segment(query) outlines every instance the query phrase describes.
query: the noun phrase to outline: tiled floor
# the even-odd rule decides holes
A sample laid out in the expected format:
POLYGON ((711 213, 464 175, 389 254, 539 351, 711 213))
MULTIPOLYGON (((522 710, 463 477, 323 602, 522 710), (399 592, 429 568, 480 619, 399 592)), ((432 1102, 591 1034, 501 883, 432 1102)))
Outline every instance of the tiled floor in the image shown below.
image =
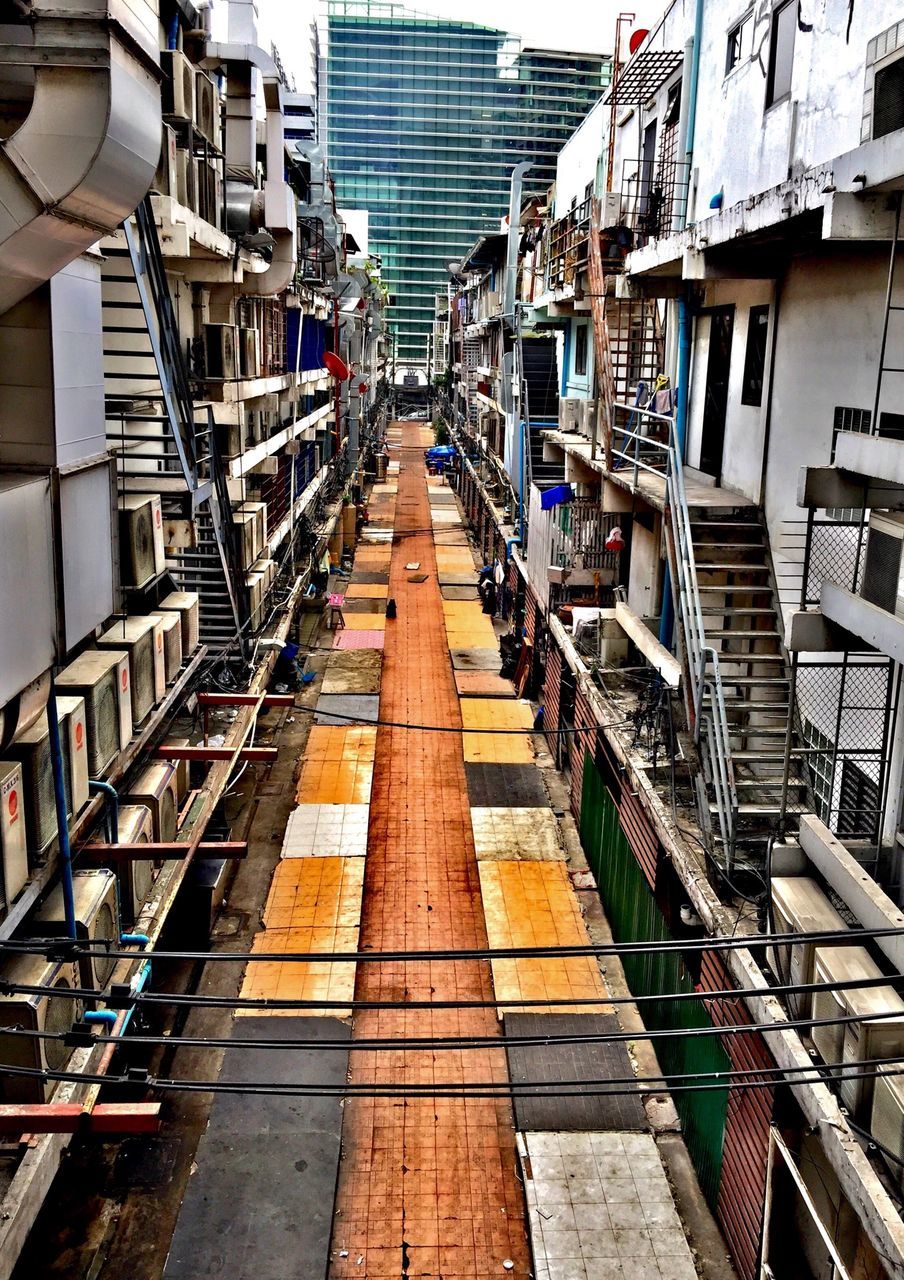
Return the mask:
POLYGON ((281 858, 358 856, 363 857, 366 851, 369 806, 365 804, 324 804, 310 803, 299 805, 290 815, 285 834, 281 854, 281 858))
MULTIPOLYGON (((331 1280, 352 1276, 376 1280, 396 1280, 402 1275, 481 1280, 506 1274, 527 1278, 530 1265, 510 1106, 502 1101, 409 1096, 405 1099, 352 1099, 346 1104, 341 1167, 332 1245, 331 1280)), ((364 949, 485 947, 486 939, 460 736, 382 727, 377 735, 360 946, 364 949)), ((389 594, 398 600, 398 619, 386 630, 380 718, 407 724, 460 724, 458 702, 449 659, 431 533, 418 531, 394 548, 389 594), (419 585, 411 583, 404 564, 418 559, 429 580, 419 585)), ((475 961, 359 965, 356 998, 371 1000, 489 999, 492 993, 489 966, 475 961)), ((357 1052, 351 1058, 351 1081, 429 1082, 506 1079, 505 1051, 357 1052)), ((499 1034, 493 1010, 364 1011, 355 1018, 355 1036, 499 1034)), ((422 450, 433 432, 410 424, 404 430, 397 530, 430 528, 422 450)), ((467 548, 460 548, 455 561, 473 574, 473 561, 467 548)))
POLYGON ((325 803, 344 804, 369 803, 372 778, 376 729, 371 727, 314 726, 310 733, 296 793, 298 803, 325 803))
POLYGON ((567 856, 561 841, 558 821, 550 809, 491 807, 471 807, 471 817, 477 860, 502 860, 565 861, 567 856))
MULTIPOLYGON (((566 871, 562 862, 480 861, 479 870, 489 943, 492 948, 588 945, 590 940, 566 871)), ((606 990, 595 959, 589 956, 557 957, 497 959, 492 962, 494 988, 498 1000, 558 1000, 602 998, 599 1005, 557 1007, 556 1012, 605 1012, 606 990)))
POLYGON ((534 1133, 519 1136, 518 1141, 534 1246, 536 1280, 697 1280, 697 1274, 654 1140, 650 1135, 634 1133, 534 1133))
MULTIPOLYGON (((363 879, 363 859, 342 857, 291 858, 281 861, 276 868, 263 914, 263 928, 255 937, 251 953, 357 951, 363 879)), ((240 995, 244 999, 336 1000, 349 1002, 354 996, 355 964, 340 963, 281 961, 261 961, 248 964, 240 995)), ((335 1016, 335 1010, 314 1007, 297 1011, 297 1016, 335 1016)), ((268 1016, 264 1010, 251 1008, 238 1010, 237 1016, 268 1016)), ((273 1010, 273 1016, 285 1016, 285 1010, 273 1010)))

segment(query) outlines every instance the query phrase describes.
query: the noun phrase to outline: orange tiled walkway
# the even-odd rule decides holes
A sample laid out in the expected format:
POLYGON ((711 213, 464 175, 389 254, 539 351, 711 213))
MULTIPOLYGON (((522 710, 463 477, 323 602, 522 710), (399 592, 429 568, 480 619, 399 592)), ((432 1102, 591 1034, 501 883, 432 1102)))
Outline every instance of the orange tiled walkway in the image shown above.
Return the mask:
MULTIPOLYGON (((397 1097, 388 1099, 351 1099, 346 1105, 341 1166, 332 1244, 330 1280, 352 1276, 383 1280, 420 1276, 456 1280, 530 1275, 522 1193, 518 1175, 510 1104, 498 1100, 397 1097)), ((359 949, 483 948, 487 943, 460 736, 380 728, 377 733, 359 949)), ((387 625, 380 707, 381 720, 461 726, 459 704, 450 663, 432 534, 419 532, 393 547, 389 595, 397 600, 399 618, 387 625), (417 560, 428 577, 422 584, 410 583, 403 564, 417 560)), ((487 962, 460 961, 455 963, 358 965, 356 998, 373 1000, 492 998, 491 974, 487 962)), ((506 1059, 501 1050, 355 1053, 352 1060, 351 1082, 381 1081, 410 1082, 505 1081, 506 1059)), ((368 1011, 355 1018, 355 1037, 498 1035, 494 1011, 368 1011)), ((433 434, 410 424, 404 428, 397 531, 431 528, 422 452, 433 434)))

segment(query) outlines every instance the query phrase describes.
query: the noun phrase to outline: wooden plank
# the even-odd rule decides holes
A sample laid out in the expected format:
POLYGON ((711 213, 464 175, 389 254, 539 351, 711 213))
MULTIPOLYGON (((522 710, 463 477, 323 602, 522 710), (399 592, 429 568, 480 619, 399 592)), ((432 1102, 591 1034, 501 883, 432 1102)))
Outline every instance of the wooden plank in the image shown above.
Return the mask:
MULTIPOLYGON (((199 706, 253 706, 260 700, 251 694, 237 694, 200 692, 196 696, 199 706)), ((295 703, 295 694, 265 694, 263 700, 263 706, 268 707, 293 707, 295 703)))
POLYGON ((137 1133, 154 1133, 159 1129, 161 1103, 99 1103, 89 1112, 79 1103, 49 1103, 29 1105, 0 1105, 0 1135, 13 1136, 24 1134, 73 1134, 85 1131, 98 1134, 137 1133))
POLYGON ((273 762, 277 757, 278 749, 274 747, 242 747, 238 752, 228 746, 217 747, 201 745, 191 746, 177 746, 164 743, 152 751, 151 755, 156 759, 202 761, 226 761, 273 762))
MULTIPOLYGON (((92 842, 80 847, 79 856, 98 862, 125 862, 150 859, 161 860, 183 859, 189 846, 184 842, 157 842, 140 844, 124 843, 111 844, 98 842, 92 842)), ((198 846, 195 856, 199 859, 238 859, 248 857, 248 843, 241 841, 205 842, 198 846)))

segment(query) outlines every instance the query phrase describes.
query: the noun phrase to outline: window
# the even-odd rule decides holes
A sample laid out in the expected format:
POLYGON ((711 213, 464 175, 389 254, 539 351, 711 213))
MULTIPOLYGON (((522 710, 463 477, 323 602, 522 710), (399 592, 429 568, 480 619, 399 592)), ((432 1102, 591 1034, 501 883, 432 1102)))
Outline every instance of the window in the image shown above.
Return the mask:
POLYGON ((798 0, 788 0, 773 11, 767 81, 766 107, 768 107, 790 96, 793 64, 794 48, 798 15, 798 0))
POLYGON ((831 739, 806 718, 802 717, 803 738, 808 750, 807 760, 813 793, 814 807, 819 818, 828 825, 830 821, 832 805, 832 787, 834 752, 831 739))
POLYGON ((725 75, 729 73, 742 62, 746 61, 751 57, 752 47, 753 15, 751 11, 744 16, 728 33, 725 75))
POLYGON ((576 329, 574 369, 576 375, 586 375, 587 371, 588 351, 588 328, 585 324, 576 329))
POLYGON ((873 138, 879 138, 904 127, 904 59, 898 58, 895 62, 875 72, 873 108, 873 138))
POLYGON ((769 315, 769 305, 763 305, 749 308, 747 339, 741 400, 744 405, 759 406, 762 402, 769 315))
POLYGON ((846 757, 842 762, 839 805, 836 833, 840 836, 876 840, 878 836, 878 823, 880 807, 880 790, 878 784, 859 766, 846 757))
MULTIPOLYGON (((834 463, 837 438, 840 431, 869 433, 871 429, 872 414, 870 410, 843 406, 836 406, 834 414, 832 444, 830 462, 834 463)), ((860 522, 861 510, 853 508, 831 508, 826 511, 827 518, 844 523, 860 522)))

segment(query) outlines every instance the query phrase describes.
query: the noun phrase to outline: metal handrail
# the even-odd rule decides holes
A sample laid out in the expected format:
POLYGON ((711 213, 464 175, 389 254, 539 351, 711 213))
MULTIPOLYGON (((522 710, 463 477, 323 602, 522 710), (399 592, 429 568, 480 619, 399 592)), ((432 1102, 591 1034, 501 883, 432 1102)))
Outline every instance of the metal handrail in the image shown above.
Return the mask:
MULTIPOLYGON (((700 750, 706 776, 714 794, 716 812, 728 873, 733 867, 737 829, 738 799, 730 746, 730 732, 717 650, 708 643, 704 627, 681 454, 672 417, 618 402, 613 410, 628 415, 626 426, 620 428, 621 448, 612 447, 613 464, 618 467, 618 460, 631 466, 636 489, 641 472, 664 476, 675 564, 674 583, 678 614, 691 685, 685 696, 693 722, 694 738, 700 750), (652 426, 666 437, 660 441, 649 430, 652 426), (658 467, 648 459, 659 460, 658 467)), ((709 830, 709 814, 701 814, 701 828, 709 830)))

